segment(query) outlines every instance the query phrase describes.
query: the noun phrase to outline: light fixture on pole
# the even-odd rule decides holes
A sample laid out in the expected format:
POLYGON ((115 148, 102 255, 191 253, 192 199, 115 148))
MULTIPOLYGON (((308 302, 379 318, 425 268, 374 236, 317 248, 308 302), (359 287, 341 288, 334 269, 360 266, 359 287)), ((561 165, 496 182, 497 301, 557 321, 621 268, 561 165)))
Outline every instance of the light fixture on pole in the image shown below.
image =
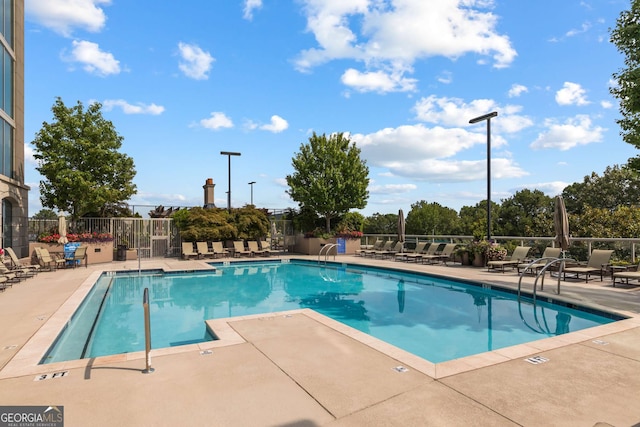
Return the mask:
POLYGON ((228 183, 227 202, 227 206, 229 213, 231 209, 231 156, 241 156, 241 152, 235 152, 221 151, 220 154, 228 156, 228 183))
POLYGON ((490 240, 491 238, 491 143, 491 125, 490 127, 491 118, 495 117, 499 114, 496 111, 474 118, 469 121, 470 124, 474 124, 483 121, 487 121, 487 239, 490 240))
POLYGON ((253 186, 256 182, 254 181, 252 181, 247 184, 251 186, 251 205, 255 204, 253 202, 253 186))

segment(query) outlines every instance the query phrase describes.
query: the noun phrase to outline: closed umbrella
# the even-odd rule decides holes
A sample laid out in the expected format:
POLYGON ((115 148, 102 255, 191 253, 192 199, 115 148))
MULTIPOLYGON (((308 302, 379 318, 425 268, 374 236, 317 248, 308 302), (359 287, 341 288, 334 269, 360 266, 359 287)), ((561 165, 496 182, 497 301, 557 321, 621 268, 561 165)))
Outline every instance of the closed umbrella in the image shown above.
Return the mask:
POLYGON ((404 249, 405 235, 405 220, 404 216, 403 211, 401 208, 398 213, 398 222, 397 229, 398 237, 398 241, 403 243, 403 247, 404 249))
POLYGON ((64 244, 68 243, 67 234, 67 229, 66 220, 64 216, 65 215, 60 214, 58 218, 59 222, 58 226, 60 237, 57 243, 64 244))
POLYGON ((556 236, 554 241, 557 246, 560 247, 563 252, 567 250, 570 244, 569 224, 568 217, 563 199, 560 195, 556 197, 554 215, 554 224, 556 236))

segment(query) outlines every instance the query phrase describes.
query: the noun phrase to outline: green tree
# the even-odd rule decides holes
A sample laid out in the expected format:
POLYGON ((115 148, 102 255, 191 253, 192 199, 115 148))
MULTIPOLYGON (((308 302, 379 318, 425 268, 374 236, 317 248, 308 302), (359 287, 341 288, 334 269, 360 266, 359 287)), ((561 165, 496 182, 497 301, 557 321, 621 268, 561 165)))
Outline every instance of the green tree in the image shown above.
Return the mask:
POLYGON ((502 200, 500 211, 500 216, 497 220, 497 228, 494 232, 498 235, 511 236, 547 236, 553 233, 553 217, 554 199, 537 190, 533 191, 526 189, 517 192, 510 198, 502 200))
POLYGON ((176 226, 180 231, 181 238, 185 241, 215 241, 232 240, 237 238, 238 231, 226 209, 206 209, 198 207, 189 209, 181 209, 175 212, 172 217, 176 226))
MULTIPOLYGON (((486 199, 473 206, 463 206, 460 211, 460 234, 465 235, 470 235, 479 240, 486 237, 487 225, 487 201, 486 199)), ((498 228, 498 220, 500 217, 501 206, 492 201, 491 204, 491 222, 492 238, 498 228)))
POLYGON ((423 200, 411 205, 411 209, 407 215, 406 222, 406 234, 452 234, 456 233, 459 227, 459 218, 457 212, 450 208, 444 207, 436 202, 428 203, 423 200))
POLYGON ((364 229, 364 233, 369 234, 391 234, 397 232, 398 215, 393 213, 387 214, 374 213, 373 215, 366 218, 364 229))
POLYGON ((103 118, 100 103, 93 103, 85 110, 81 102, 70 108, 66 107, 61 98, 57 98, 52 108, 54 120, 50 123, 45 122, 32 143, 35 148, 34 156, 38 163, 37 169, 43 177, 39 184, 42 206, 67 212, 75 219, 92 212, 104 215, 105 211, 127 200, 136 193, 136 187, 132 181, 136 173, 133 159, 118 151, 121 147, 123 138, 117 132, 112 122, 103 118))
POLYGON ((34 215, 33 214, 32 219, 43 220, 56 220, 58 219, 58 215, 52 210, 48 209, 42 209, 34 215))
POLYGON ((614 165, 613 167, 607 167, 602 176, 594 172, 590 176, 585 176, 583 182, 571 184, 564 189, 562 193, 568 213, 581 215, 586 207, 607 209, 612 211, 619 206, 633 206, 638 204, 640 200, 640 173, 630 167, 614 165))
POLYGON ((328 233, 331 229, 331 219, 336 218, 354 208, 360 209, 365 208, 368 197, 369 171, 365 161, 360 159, 360 149, 341 133, 336 133, 329 136, 313 134, 309 139, 309 143, 300 145, 300 152, 293 157, 292 164, 295 171, 292 175, 287 175, 286 179, 290 189, 286 192, 302 207, 306 207, 325 218, 325 228, 328 233))
MULTIPOLYGON (((625 67, 614 73, 613 77, 617 84, 610 88, 610 93, 619 100, 619 108, 622 118, 617 121, 621 128, 620 134, 625 142, 640 149, 640 86, 638 82, 640 78, 640 46, 638 42, 640 38, 640 0, 631 0, 631 9, 622 11, 616 22, 616 26, 611 32, 611 41, 625 57, 625 67)), ((628 162, 635 170, 640 170, 640 157, 636 156, 628 162)))

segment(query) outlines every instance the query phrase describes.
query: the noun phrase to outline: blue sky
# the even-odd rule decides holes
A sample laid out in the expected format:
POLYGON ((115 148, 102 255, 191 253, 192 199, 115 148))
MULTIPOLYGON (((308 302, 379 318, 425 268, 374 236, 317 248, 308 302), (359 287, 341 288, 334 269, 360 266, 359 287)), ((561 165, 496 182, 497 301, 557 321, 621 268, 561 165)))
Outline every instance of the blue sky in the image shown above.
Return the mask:
MULTIPOLYGON (((25 47, 25 123, 26 159, 25 182, 31 186, 29 205, 30 215, 42 209, 37 186, 40 180, 30 143, 43 123, 52 121, 51 106, 59 95, 67 106, 98 101, 124 140, 121 151, 135 159, 137 195, 129 202, 134 205, 202 206, 205 179, 214 178, 216 206, 226 207, 227 159, 220 151, 242 152, 231 160, 232 207, 250 203, 252 180, 255 205, 272 209, 298 206, 287 194, 286 175, 292 173, 291 159, 312 133, 347 132, 360 148, 370 170, 369 201, 362 214, 409 212, 411 204, 424 199, 458 210, 486 199, 486 122, 470 125, 469 119, 496 110, 499 116, 491 121, 492 200, 498 203, 521 189, 538 189, 551 196, 593 172, 601 174, 607 166, 626 163, 637 151, 619 137, 617 102, 609 93, 613 73, 623 66, 623 58, 608 39, 620 11, 630 8, 629 0, 541 0, 533 2, 506 0, 269 0, 168 2, 143 0, 26 0, 25 47)), ((145 215, 150 207, 138 208, 145 215)))

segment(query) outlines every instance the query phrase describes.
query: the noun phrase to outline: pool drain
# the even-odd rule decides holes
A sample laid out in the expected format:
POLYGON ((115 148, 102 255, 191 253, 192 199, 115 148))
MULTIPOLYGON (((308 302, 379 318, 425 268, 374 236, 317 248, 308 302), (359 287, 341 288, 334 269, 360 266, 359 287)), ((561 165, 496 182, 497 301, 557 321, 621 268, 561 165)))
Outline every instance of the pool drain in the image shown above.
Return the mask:
POLYGON ((541 356, 536 356, 532 357, 525 359, 524 360, 532 364, 540 364, 545 363, 549 361, 549 359, 541 356))
POLYGON ((396 372, 403 373, 410 371, 405 367, 403 366, 397 366, 392 369, 396 371, 396 372))

